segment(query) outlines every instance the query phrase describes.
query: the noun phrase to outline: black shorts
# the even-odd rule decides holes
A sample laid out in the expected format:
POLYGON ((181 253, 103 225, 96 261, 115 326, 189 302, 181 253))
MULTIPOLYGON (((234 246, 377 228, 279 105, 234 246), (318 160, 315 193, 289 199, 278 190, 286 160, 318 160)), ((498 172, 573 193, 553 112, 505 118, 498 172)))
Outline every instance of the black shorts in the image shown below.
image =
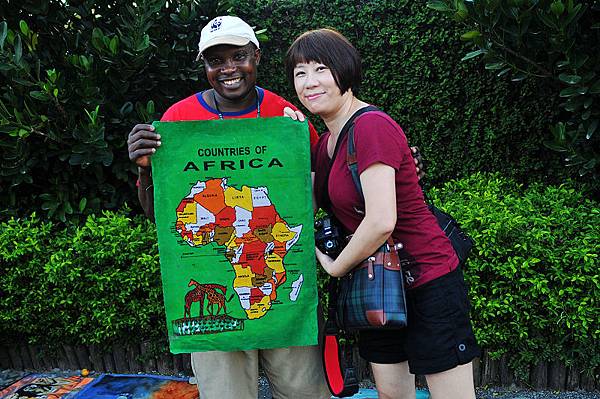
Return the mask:
POLYGON ((476 357, 481 355, 474 336, 469 317, 470 304, 467 295, 467 290, 461 269, 457 269, 451 272, 414 289, 406 290, 408 320, 406 329, 397 330, 366 330, 359 333, 358 343, 360 356, 370 362, 384 364, 400 363, 408 360, 410 372, 414 374, 423 375, 438 373, 472 361, 476 357))

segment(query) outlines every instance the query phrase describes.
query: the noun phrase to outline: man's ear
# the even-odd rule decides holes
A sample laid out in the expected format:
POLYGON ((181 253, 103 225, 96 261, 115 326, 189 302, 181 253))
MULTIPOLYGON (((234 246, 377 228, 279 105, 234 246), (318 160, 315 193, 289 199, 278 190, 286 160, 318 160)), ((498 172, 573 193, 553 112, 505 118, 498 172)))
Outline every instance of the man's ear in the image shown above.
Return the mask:
POLYGON ((261 56, 261 52, 259 48, 258 47, 255 51, 256 66, 257 65, 259 65, 261 56))

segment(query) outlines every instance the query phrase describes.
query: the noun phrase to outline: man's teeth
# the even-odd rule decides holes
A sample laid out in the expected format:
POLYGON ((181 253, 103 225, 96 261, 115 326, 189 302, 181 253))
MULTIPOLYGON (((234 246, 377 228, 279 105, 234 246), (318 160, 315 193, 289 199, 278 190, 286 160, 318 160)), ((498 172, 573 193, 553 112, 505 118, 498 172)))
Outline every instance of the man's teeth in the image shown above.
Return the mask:
POLYGON ((229 80, 225 80, 222 82, 226 85, 232 85, 237 83, 242 79, 240 78, 236 78, 234 79, 229 80))

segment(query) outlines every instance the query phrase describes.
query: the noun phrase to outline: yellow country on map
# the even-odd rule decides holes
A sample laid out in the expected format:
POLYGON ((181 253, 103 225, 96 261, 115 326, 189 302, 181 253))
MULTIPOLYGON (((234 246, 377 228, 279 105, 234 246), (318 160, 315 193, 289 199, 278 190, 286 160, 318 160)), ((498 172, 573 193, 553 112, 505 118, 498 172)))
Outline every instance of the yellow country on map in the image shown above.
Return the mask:
POLYGON ((247 186, 243 186, 241 190, 231 187, 227 187, 224 192, 225 196, 225 202, 227 206, 233 207, 238 206, 245 209, 249 211, 253 210, 251 189, 247 186))
POLYGON ((285 270, 283 266, 283 261, 281 257, 274 253, 270 253, 272 254, 267 255, 265 259, 267 265, 277 273, 285 272, 285 270))
POLYGON ((269 296, 265 296, 258 303, 253 303, 250 307, 246 312, 248 316, 248 319, 256 319, 262 317, 271 307, 271 300, 269 296))
POLYGON ((177 220, 182 222, 186 224, 192 224, 197 222, 196 202, 189 202, 184 206, 183 211, 177 213, 177 220))
POLYGON ((235 272, 236 278, 234 279, 233 286, 234 288, 241 287, 253 287, 252 281, 252 277, 256 275, 251 271, 250 267, 245 267, 240 264, 233 264, 235 272))
POLYGON ((281 222, 276 222, 273 226, 271 233, 276 240, 282 242, 287 242, 295 237, 296 233, 290 230, 285 224, 281 222))

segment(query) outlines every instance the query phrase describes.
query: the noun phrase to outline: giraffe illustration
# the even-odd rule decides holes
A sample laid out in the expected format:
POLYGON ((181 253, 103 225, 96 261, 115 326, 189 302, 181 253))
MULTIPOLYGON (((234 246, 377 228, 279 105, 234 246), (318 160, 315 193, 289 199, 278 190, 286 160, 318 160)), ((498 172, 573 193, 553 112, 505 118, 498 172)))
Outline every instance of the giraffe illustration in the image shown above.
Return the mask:
MULTIPOLYGON (((212 315, 217 315, 223 308, 223 313, 226 314, 225 296, 226 292, 226 287, 218 284, 201 284, 192 279, 191 279, 187 287, 195 286, 195 288, 188 292, 185 297, 184 318, 192 316, 190 310, 192 302, 199 302, 200 307, 199 312, 199 317, 203 317, 204 303, 205 296, 207 300, 207 310, 212 315), (216 313, 214 313, 214 305, 218 306, 216 313), (219 289, 222 292, 218 292, 219 289)), ((232 295, 228 301, 234 296, 232 295)))

